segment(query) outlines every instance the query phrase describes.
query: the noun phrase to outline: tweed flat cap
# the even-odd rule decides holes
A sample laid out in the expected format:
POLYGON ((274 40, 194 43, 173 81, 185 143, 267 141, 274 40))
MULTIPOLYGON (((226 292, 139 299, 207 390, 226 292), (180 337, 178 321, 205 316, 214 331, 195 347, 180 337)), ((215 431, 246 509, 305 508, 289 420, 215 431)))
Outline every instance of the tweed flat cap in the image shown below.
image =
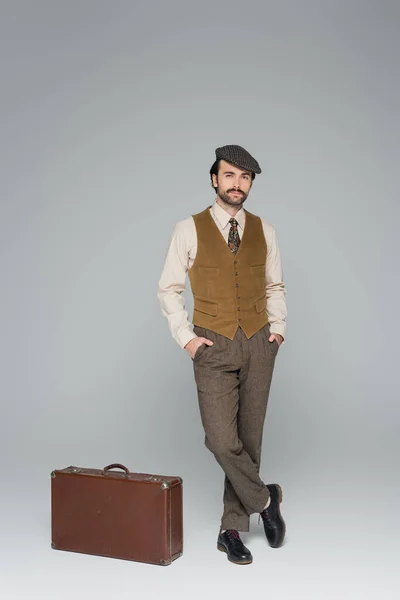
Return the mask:
POLYGON ((217 160, 218 159, 222 159, 240 168, 245 169, 258 174, 261 173, 261 169, 257 161, 242 147, 238 145, 225 145, 227 146, 220 147, 215 150, 217 160))

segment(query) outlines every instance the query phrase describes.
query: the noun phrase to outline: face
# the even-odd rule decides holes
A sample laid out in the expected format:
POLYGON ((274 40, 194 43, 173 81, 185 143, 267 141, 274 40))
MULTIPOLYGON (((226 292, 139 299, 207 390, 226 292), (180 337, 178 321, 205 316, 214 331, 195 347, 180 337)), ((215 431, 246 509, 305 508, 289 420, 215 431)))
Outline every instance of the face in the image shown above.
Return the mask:
POLYGON ((228 205, 240 208, 246 200, 252 184, 252 176, 251 172, 239 168, 223 160, 221 160, 219 167, 218 175, 212 175, 213 184, 217 189, 217 193, 220 199, 228 205))

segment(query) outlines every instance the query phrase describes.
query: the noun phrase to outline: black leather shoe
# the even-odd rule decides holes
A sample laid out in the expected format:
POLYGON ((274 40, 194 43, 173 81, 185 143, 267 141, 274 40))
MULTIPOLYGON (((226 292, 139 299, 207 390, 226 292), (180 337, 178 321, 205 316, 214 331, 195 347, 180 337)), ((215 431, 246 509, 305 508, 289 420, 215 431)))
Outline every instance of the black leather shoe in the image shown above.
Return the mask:
POLYGON ((270 492, 271 501, 267 509, 265 509, 259 514, 262 518, 266 537, 271 547, 276 548, 282 545, 284 539, 286 528, 285 523, 280 512, 280 504, 282 501, 282 488, 277 484, 270 484, 266 486, 270 492))
POLYGON ((236 564, 248 564, 252 563, 252 556, 249 550, 244 545, 240 538, 238 531, 234 530, 226 530, 225 532, 218 535, 217 548, 221 551, 227 553, 228 560, 236 564))

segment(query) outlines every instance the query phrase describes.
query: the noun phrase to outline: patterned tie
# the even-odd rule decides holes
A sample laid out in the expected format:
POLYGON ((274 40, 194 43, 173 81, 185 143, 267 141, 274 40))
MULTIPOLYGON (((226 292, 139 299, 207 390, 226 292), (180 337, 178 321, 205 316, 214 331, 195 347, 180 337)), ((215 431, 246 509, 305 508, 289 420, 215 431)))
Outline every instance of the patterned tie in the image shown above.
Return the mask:
POLYGON ((235 218, 231 218, 228 222, 232 225, 231 226, 228 237, 228 245, 234 255, 236 255, 240 245, 240 240, 237 227, 238 223, 235 218))

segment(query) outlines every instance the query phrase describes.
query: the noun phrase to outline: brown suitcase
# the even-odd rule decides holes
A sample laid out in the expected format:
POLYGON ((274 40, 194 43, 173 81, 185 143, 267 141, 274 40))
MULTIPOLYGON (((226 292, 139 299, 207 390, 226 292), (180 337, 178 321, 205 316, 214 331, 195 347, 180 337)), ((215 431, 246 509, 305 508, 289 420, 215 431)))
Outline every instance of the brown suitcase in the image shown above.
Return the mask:
POLYGON ((183 554, 182 478, 130 472, 125 466, 118 464, 110 464, 102 470, 80 468, 71 466, 61 470, 54 470, 51 474, 51 511, 52 547, 57 549, 163 565, 168 565, 183 554), (110 471, 116 467, 124 471, 110 471))

